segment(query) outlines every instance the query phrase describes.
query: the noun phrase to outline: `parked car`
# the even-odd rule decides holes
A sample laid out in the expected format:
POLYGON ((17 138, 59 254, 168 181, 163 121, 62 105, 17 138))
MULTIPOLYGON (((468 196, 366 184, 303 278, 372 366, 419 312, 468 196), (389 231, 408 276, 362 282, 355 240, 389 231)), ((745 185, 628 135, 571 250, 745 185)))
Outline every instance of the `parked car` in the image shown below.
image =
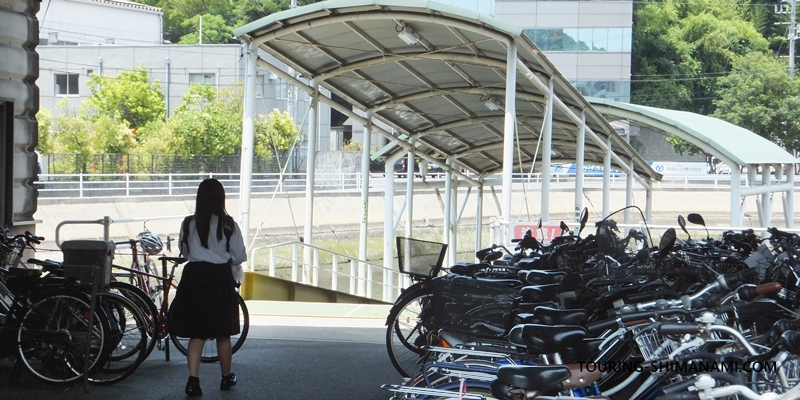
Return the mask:
MULTIPOLYGON (((408 172, 408 161, 406 157, 397 161, 394 166, 394 172, 401 178, 406 177, 408 172)), ((427 171, 425 171, 425 175, 429 177, 437 177, 445 173, 443 171, 439 166, 434 164, 428 163, 427 166, 427 171)), ((417 177, 422 177, 422 174, 420 170, 420 164, 419 160, 415 160, 414 172, 417 177)))

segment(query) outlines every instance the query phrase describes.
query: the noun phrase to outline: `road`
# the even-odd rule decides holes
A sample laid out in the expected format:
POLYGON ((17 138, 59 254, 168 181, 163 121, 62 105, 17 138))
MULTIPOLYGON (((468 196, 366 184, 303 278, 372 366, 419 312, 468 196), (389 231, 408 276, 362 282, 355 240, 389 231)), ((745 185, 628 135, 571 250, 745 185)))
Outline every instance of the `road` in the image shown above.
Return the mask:
MULTIPOLYGON (((201 364, 201 385, 204 391, 202 400, 223 399, 227 400, 246 399, 283 400, 306 399, 357 400, 389 399, 392 394, 379 388, 384 383, 399 383, 401 379, 390 363, 384 343, 385 330, 380 320, 346 320, 334 318, 256 317, 247 340, 243 346, 234 356, 233 370, 239 379, 237 386, 227 393, 218 390, 220 372, 217 364, 201 364)), ((90 387, 90 392, 86 394, 82 384, 66 387, 57 387, 39 383, 24 371, 16 381, 9 382, 12 363, 9 359, 0 361, 0 400, 55 399, 107 400, 160 399, 178 399, 187 397, 183 392, 187 374, 186 358, 173 349, 171 361, 165 361, 164 353, 155 350, 133 375, 123 382, 107 387, 90 387)))

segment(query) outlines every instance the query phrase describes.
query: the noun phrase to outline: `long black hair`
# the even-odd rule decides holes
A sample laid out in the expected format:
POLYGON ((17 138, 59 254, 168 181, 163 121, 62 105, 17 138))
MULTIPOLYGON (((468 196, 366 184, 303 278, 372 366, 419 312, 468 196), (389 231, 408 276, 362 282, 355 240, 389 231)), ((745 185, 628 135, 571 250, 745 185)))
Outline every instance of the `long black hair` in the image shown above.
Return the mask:
POLYGON ((228 214, 225 207, 225 191, 223 186, 217 179, 209 178, 201 182, 198 188, 194 217, 195 215, 196 228, 199 238, 203 247, 208 248, 208 239, 211 219, 213 214, 217 216, 218 220, 216 236, 218 241, 221 241, 223 237, 223 226, 226 225, 228 229, 233 229, 233 219, 228 214))

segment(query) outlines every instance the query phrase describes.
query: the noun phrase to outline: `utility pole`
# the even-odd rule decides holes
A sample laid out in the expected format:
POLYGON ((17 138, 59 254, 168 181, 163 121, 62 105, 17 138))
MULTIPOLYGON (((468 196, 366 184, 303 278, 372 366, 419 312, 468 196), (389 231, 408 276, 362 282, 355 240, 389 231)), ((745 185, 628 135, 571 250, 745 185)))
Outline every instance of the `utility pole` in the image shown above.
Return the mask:
POLYGON ((784 0, 775 5, 775 14, 790 14, 789 30, 788 34, 789 48, 789 77, 793 79, 795 66, 795 42, 797 29, 796 26, 796 4, 797 0, 784 0), (785 7, 788 6, 789 10, 785 7))

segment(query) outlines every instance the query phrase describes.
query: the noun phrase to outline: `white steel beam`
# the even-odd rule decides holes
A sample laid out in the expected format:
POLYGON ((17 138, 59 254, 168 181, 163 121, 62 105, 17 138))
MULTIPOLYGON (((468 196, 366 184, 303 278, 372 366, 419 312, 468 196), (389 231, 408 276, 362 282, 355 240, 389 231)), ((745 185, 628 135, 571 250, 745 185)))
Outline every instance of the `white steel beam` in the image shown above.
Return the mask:
MULTIPOLYGON (((516 109, 515 105, 516 97, 516 78, 517 46, 512 40, 508 40, 506 75, 505 114, 504 127, 502 179, 502 214, 503 221, 507 223, 511 221, 512 216, 511 212, 512 196, 512 177, 514 165, 514 143, 516 119, 516 109)), ((505 233, 504 239, 508 239, 508 232, 505 233)))
POLYGON ((575 222, 579 221, 580 214, 583 208, 584 175, 584 167, 586 127, 585 112, 581 112, 581 128, 580 128, 577 140, 576 157, 575 161, 576 165, 575 185, 575 222))
MULTIPOLYGON (((372 115, 369 111, 365 117, 369 122, 364 128, 364 132, 362 156, 361 209, 361 214, 359 234, 359 260, 366 260, 367 250, 368 219, 369 197, 370 173, 370 155, 372 128, 372 115)), ((357 294, 360 296, 366 296, 366 285, 367 265, 363 262, 359 262, 357 276, 357 294)))
MULTIPOLYGON (((307 166, 304 234, 303 240, 305 244, 313 245, 313 228, 314 190, 316 162, 316 151, 317 131, 319 86, 312 80, 311 84, 314 88, 310 101, 309 119, 306 166, 307 166)), ((303 270, 302 283, 308 283, 308 278, 307 274, 308 268, 312 266, 316 267, 312 259, 313 249, 309 246, 304 246, 304 266, 303 270)))
POLYGON ((552 161, 552 131, 553 107, 555 95, 552 76, 548 85, 547 100, 543 130, 542 156, 541 173, 542 178, 541 187, 541 204, 540 217, 545 221, 550 221, 549 213, 550 199, 551 159, 552 161))
MULTIPOLYGON (((256 69, 257 63, 257 45, 251 41, 246 43, 245 64, 246 62, 243 120, 241 159, 240 164, 240 212, 238 221, 245 245, 250 249, 250 229, 249 224, 250 218, 252 176, 253 151, 254 136, 255 98, 256 69)), ((250 265, 251 271, 253 263, 251 261, 250 265)))

